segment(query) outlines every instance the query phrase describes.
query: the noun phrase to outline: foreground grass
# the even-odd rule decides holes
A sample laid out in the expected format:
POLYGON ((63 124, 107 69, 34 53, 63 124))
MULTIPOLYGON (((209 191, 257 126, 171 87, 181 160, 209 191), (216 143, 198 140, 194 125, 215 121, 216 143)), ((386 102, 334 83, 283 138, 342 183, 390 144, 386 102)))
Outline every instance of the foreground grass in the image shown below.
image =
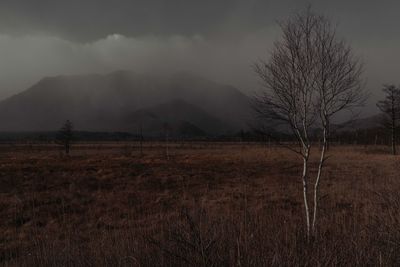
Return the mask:
POLYGON ((305 241, 300 174, 301 166, 296 156, 281 148, 238 144, 187 144, 171 145, 169 161, 165 158, 163 145, 146 145, 143 157, 137 148, 129 145, 83 146, 73 152, 71 157, 64 157, 55 150, 41 147, 31 148, 3 149, 0 160, 0 264, 12 266, 238 266, 333 266, 337 265, 358 266, 372 265, 395 266, 400 264, 400 182, 398 158, 385 154, 382 147, 333 147, 321 185, 321 208, 318 232, 311 242, 305 241))

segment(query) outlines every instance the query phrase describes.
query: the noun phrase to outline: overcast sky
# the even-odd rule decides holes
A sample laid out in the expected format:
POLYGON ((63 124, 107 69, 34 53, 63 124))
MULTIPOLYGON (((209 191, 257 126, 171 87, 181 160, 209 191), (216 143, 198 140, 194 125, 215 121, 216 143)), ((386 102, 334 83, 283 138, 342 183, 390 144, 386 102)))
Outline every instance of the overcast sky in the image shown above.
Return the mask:
POLYGON ((281 0, 277 1, 259 0, 147 0, 140 1, 130 0, 71 0, 67 1, 49 0, 0 0, 0 98, 22 91, 43 77, 63 74, 102 73, 120 69, 129 69, 140 73, 147 72, 169 72, 185 70, 196 72, 211 79, 231 84, 246 92, 251 92, 257 88, 257 80, 250 67, 253 62, 260 58, 266 58, 272 42, 281 36, 275 21, 287 18, 296 10, 304 9, 311 2, 314 9, 328 16, 339 25, 339 34, 352 45, 356 53, 362 57, 365 64, 365 77, 372 95, 370 112, 374 112, 373 103, 380 95, 380 86, 384 83, 400 83, 398 72, 400 68, 400 28, 400 1, 337 0, 333 1, 325 1, 281 0))

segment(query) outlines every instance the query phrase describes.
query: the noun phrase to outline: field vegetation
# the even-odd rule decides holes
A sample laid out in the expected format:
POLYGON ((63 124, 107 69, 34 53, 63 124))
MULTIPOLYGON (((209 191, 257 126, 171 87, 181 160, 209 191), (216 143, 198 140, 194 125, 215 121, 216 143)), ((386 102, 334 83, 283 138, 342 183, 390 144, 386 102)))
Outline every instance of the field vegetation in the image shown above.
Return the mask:
MULTIPOLYGON (((200 142, 170 143, 167 160, 165 143, 145 143, 141 154, 138 143, 117 143, 75 144, 68 157, 55 145, 1 145, 0 150, 0 263, 5 266, 309 266, 398 266, 400 262, 400 187, 398 158, 388 154, 391 148, 380 146, 331 146, 320 189, 321 200, 318 231, 308 242, 305 228, 302 186, 299 176, 302 166, 296 155, 283 148, 261 143, 212 143, 200 142)), ((317 168, 311 167, 311 175, 316 174, 317 168)), ((317 155, 311 162, 318 163, 317 155)))

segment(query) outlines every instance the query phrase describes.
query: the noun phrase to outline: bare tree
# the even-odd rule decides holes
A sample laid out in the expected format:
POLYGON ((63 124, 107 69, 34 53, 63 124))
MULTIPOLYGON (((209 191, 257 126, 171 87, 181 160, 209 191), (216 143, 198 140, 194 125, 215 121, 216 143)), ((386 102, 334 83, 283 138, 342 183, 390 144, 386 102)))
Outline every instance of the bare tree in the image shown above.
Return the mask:
POLYGON ((140 155, 142 158, 144 154, 143 151, 143 140, 144 142, 143 129, 142 125, 140 122, 139 129, 139 145, 140 151, 140 155))
POLYGON ((58 138, 57 138, 59 143, 64 146, 65 152, 68 155, 70 151, 70 148, 73 136, 73 126, 71 122, 72 121, 67 120, 59 131, 58 134, 58 138))
POLYGON ((398 127, 398 123, 400 119, 400 89, 393 85, 384 85, 383 90, 386 96, 384 100, 377 102, 377 106, 383 114, 383 119, 382 123, 384 127, 390 130, 391 134, 391 142, 392 154, 396 156, 396 140, 397 134, 396 130, 398 127))
POLYGON ((254 107, 259 116, 264 119, 267 125, 273 125, 274 128, 283 125, 287 126, 297 141, 298 147, 285 146, 302 157, 303 165, 302 180, 303 186, 303 193, 307 233, 309 236, 310 228, 310 215, 308 197, 308 169, 311 147, 312 143, 310 137, 311 126, 315 123, 316 115, 315 109, 316 105, 316 96, 313 83, 315 79, 314 68, 316 59, 313 55, 313 48, 310 33, 314 25, 308 16, 304 17, 300 15, 296 15, 296 17, 281 24, 283 34, 283 38, 280 42, 276 42, 270 58, 268 62, 262 61, 255 64, 255 71, 261 79, 266 90, 254 98, 254 107))
POLYGON ((367 96, 364 91, 361 76, 363 68, 361 62, 354 55, 350 46, 346 44, 344 40, 339 39, 336 34, 336 30, 325 16, 319 16, 308 13, 308 15, 314 18, 315 28, 313 34, 315 37, 315 42, 313 46, 315 50, 316 63, 314 67, 315 77, 314 89, 318 96, 316 109, 319 116, 319 123, 322 130, 322 147, 320 153, 320 157, 317 176, 314 185, 314 204, 312 230, 315 231, 317 214, 319 187, 322 170, 327 157, 326 152, 329 147, 330 127, 332 120, 336 114, 344 110, 352 110, 363 105, 367 96))
POLYGON ((163 124, 163 126, 165 137, 165 154, 168 161, 170 159, 169 144, 169 137, 171 129, 171 128, 170 124, 166 122, 166 123, 163 124))
POLYGON ((337 39, 335 30, 327 18, 313 13, 309 7, 305 12, 296 14, 290 19, 280 24, 283 34, 282 40, 275 43, 269 60, 260 62, 255 64, 255 71, 261 79, 262 83, 265 88, 264 92, 255 96, 254 101, 254 107, 259 116, 264 120, 264 124, 271 126, 276 130, 278 125, 285 125, 287 130, 291 132, 297 142, 297 147, 285 145, 289 149, 301 156, 303 163, 302 181, 303 185, 303 195, 307 232, 309 237, 311 225, 311 219, 308 200, 310 179, 308 174, 310 154, 313 143, 309 132, 318 127, 322 128, 322 145, 317 177, 314 181, 313 199, 314 199, 312 230, 315 230, 318 202, 318 189, 323 167, 327 158, 326 151, 328 144, 330 126, 333 116, 343 110, 358 106, 362 103, 364 98, 360 79, 362 67, 358 60, 354 57, 350 48, 342 41, 337 39))

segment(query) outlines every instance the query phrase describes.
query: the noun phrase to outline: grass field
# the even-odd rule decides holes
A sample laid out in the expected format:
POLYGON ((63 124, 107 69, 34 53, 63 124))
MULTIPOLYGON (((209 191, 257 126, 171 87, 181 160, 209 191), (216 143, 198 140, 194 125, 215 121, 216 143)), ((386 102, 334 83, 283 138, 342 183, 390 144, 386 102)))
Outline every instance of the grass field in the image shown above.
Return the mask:
POLYGON ((321 203, 317 234, 311 242, 307 242, 304 232, 301 174, 301 161, 297 156, 282 148, 257 144, 227 143, 191 143, 170 144, 167 158, 165 145, 161 143, 145 144, 142 156, 136 143, 77 144, 69 157, 63 155, 57 147, 38 145, 0 145, 0 263, 7 266, 279 266, 363 266, 370 265, 393 266, 400 264, 400 158, 388 155, 388 148, 373 146, 333 146, 321 181, 321 203))

